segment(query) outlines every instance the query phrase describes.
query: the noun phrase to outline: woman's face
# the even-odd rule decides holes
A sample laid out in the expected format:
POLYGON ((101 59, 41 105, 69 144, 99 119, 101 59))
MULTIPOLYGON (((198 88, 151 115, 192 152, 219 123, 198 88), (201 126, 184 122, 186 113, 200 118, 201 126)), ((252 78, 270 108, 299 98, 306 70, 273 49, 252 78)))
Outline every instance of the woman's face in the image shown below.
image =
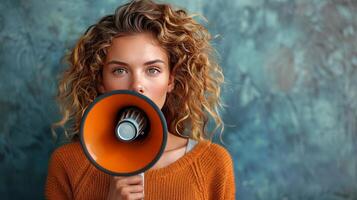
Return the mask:
POLYGON ((149 98, 160 108, 162 108, 165 102, 167 93, 172 91, 173 87, 173 78, 170 74, 167 52, 162 48, 160 46, 152 34, 146 33, 140 33, 126 36, 121 36, 113 39, 112 44, 108 49, 102 75, 103 80, 99 87, 99 91, 103 93, 115 90, 132 90, 142 94, 149 98))

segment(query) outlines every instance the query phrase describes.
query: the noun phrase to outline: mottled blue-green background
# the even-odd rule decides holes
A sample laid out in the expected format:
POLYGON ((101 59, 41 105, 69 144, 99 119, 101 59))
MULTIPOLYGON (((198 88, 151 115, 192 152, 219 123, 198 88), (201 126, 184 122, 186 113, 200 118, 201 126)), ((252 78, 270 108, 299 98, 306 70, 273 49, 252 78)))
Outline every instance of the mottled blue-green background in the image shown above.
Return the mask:
MULTIPOLYGON (((216 38, 213 43, 220 55, 219 59, 226 77, 223 93, 223 98, 227 106, 222 113, 226 126, 223 137, 227 147, 234 158, 237 193, 237 199, 251 200, 281 200, 320 199, 324 200, 357 199, 357 22, 357 0, 195 0, 173 0, 167 1, 186 8, 190 11, 202 14, 208 21, 205 25, 216 38)), ((60 60, 63 56, 90 24, 96 22, 100 16, 111 13, 121 1, 67 0, 58 1, 46 0, 1 0, 0 10, 0 199, 42 199, 49 155, 58 144, 51 141, 50 124, 60 118, 54 96, 56 92, 57 76, 65 66, 60 60)))

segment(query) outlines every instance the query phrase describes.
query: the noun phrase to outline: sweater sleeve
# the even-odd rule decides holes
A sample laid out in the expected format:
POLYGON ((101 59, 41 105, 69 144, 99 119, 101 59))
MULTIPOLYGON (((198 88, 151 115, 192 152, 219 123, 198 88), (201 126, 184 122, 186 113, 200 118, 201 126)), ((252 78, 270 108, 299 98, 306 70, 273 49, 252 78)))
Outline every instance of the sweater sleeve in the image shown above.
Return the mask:
POLYGON ((210 157, 202 158, 206 161, 203 161, 208 168, 207 174, 206 175, 209 180, 211 180, 209 184, 208 192, 210 195, 209 199, 235 200, 235 186, 233 162, 231 157, 228 151, 223 147, 219 145, 215 144, 211 144, 211 147, 209 153, 205 154, 210 157))
POLYGON ((50 160, 48 168, 48 173, 46 181, 45 190, 45 195, 46 199, 52 200, 53 199, 59 199, 63 200, 68 199, 72 199, 72 194, 68 176, 65 169, 60 150, 58 149, 53 152, 53 153, 50 159, 50 160))
POLYGON ((235 190, 234 169, 232 160, 230 156, 228 154, 226 170, 226 174, 224 184, 224 199, 230 200, 230 199, 234 200, 235 198, 235 190))

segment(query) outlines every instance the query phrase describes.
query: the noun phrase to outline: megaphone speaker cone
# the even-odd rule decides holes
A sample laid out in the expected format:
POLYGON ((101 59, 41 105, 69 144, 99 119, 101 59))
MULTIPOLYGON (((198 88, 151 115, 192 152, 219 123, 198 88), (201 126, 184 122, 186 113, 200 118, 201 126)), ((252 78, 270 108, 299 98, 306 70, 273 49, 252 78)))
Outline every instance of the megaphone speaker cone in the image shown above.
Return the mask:
POLYGON ((167 137, 167 125, 163 114, 156 104, 146 97, 133 91, 123 90, 115 90, 97 97, 88 107, 83 116, 80 131, 80 138, 82 147, 89 160, 99 169, 111 175, 126 176, 136 175, 147 170, 155 164, 161 156, 166 145, 167 137))

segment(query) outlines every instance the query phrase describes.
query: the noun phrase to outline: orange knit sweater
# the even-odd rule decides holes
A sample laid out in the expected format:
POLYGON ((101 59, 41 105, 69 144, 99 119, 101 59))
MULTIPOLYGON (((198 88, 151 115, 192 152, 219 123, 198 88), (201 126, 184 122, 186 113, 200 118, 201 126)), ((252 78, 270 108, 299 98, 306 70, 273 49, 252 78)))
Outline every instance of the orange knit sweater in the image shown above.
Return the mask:
MULTIPOLYGON (((176 199, 185 200, 205 199, 220 200, 220 199, 229 200, 235 198, 235 185, 232 159, 227 151, 223 147, 206 140, 200 142, 189 152, 173 163, 163 168, 151 169, 145 172, 144 186, 145 200, 158 200, 162 199, 167 200, 172 200, 176 199)), ((93 199, 106 199, 109 190, 110 176, 99 170, 87 160, 78 141, 65 145, 55 150, 51 157, 49 165, 48 173, 45 190, 45 195, 47 199, 84 199, 88 200, 93 199)))

